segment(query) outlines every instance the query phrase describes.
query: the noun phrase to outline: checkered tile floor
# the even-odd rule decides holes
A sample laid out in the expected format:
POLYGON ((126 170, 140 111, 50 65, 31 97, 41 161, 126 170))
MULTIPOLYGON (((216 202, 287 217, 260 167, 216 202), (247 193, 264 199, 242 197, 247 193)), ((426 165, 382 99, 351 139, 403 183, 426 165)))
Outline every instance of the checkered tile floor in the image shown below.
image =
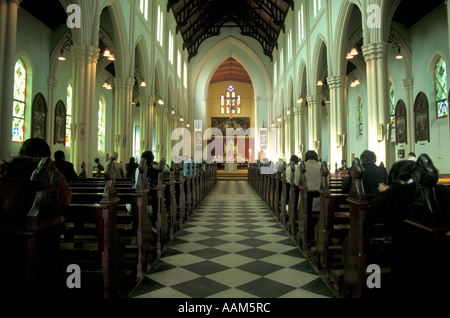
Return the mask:
POLYGON ((130 297, 149 298, 330 298, 335 297, 301 253, 261 199, 246 181, 219 181, 204 200, 165 252, 131 294, 130 297))

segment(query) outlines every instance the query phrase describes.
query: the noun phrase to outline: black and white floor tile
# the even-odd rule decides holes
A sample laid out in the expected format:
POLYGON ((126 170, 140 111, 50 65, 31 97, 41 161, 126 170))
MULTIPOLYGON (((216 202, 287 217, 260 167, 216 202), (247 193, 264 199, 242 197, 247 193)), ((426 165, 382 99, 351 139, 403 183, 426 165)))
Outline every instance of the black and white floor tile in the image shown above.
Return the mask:
POLYGON ((261 199, 246 181, 219 181, 205 198, 165 252, 154 265, 151 270, 132 292, 130 297, 143 298, 334 298, 333 294, 301 253, 261 199))

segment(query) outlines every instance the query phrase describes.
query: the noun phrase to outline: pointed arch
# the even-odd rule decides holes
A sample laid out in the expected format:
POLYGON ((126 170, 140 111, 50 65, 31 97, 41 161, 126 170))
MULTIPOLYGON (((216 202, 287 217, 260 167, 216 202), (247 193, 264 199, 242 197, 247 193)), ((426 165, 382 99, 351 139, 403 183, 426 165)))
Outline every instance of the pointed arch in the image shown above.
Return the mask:
POLYGON ((46 139, 46 132, 47 110, 47 103, 45 98, 42 93, 37 93, 33 100, 32 106, 31 127, 31 138, 39 138, 46 139))

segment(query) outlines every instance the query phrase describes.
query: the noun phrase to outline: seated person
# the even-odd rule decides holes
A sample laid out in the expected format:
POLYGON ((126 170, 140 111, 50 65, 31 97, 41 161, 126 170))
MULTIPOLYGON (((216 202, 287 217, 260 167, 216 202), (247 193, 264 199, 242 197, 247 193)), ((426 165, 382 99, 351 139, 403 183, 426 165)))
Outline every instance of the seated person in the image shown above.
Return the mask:
POLYGON ((96 176, 99 177, 101 176, 102 172, 103 170, 104 172, 104 167, 101 163, 99 158, 95 158, 94 163, 95 161, 94 167, 94 171, 96 171, 96 176))
POLYGON ((153 151, 146 151, 142 154, 141 158, 146 160, 148 168, 147 173, 147 178, 148 184, 150 188, 156 187, 158 183, 159 171, 155 169, 153 165, 154 161, 154 156, 152 152, 153 151))
MULTIPOLYGON (((35 198, 35 191, 19 191, 25 188, 32 190, 32 187, 30 179, 32 174, 37 167, 42 158, 51 156, 50 148, 46 141, 40 138, 32 138, 25 141, 20 150, 19 157, 12 158, 4 160, 0 163, 0 226, 14 226, 15 224, 24 223, 23 217, 27 214, 33 203, 35 198), (20 213, 14 213, 20 210, 20 213)), ((61 206, 66 206, 70 204, 71 200, 71 191, 64 175, 56 168, 57 174, 52 176, 48 183, 46 200, 52 205, 61 206)))
POLYGON ((339 168, 338 169, 338 173, 348 173, 348 169, 346 160, 344 159, 342 160, 341 161, 341 165, 343 165, 339 168))
POLYGON ((135 171, 138 167, 138 165, 135 158, 134 157, 130 157, 130 161, 125 165, 126 173, 126 177, 129 178, 134 178, 135 172, 135 171))
POLYGON ((110 166, 115 170, 116 174, 115 173, 116 178, 125 178, 126 176, 125 170, 123 164, 120 162, 118 162, 118 158, 119 156, 117 152, 112 152, 110 155, 109 161, 107 165, 106 170, 110 169, 109 168, 108 166, 110 166))
MULTIPOLYGON (((361 155, 360 158, 361 163, 365 171, 363 179, 363 186, 365 194, 374 194, 378 193, 379 183, 386 184, 387 180, 387 172, 386 168, 377 166, 375 164, 377 159, 375 153, 366 149, 361 155)), ((351 189, 352 181, 351 176, 348 176, 344 181, 342 188, 344 193, 349 193, 351 189)))
POLYGON ((59 150, 54 153, 55 163, 56 166, 59 171, 64 175, 67 182, 75 182, 78 178, 78 177, 74 169, 74 167, 72 163, 65 160, 65 155, 63 151, 59 150))
POLYGON ((298 185, 300 175, 300 171, 298 168, 299 160, 298 156, 294 155, 292 156, 291 156, 289 164, 286 167, 286 179, 287 183, 290 183, 291 181, 291 176, 292 172, 291 168, 293 164, 295 167, 294 184, 298 185))
MULTIPOLYGON (((309 190, 319 190, 321 183, 321 163, 316 152, 312 150, 306 152, 305 157, 305 166, 306 170, 305 172, 307 184, 309 190)), ((320 211, 320 197, 314 197, 312 201, 312 211, 320 211)))
MULTIPOLYGON (((450 265, 449 255, 431 250, 443 242, 436 240, 435 234, 430 234, 425 230, 409 225, 404 221, 408 219, 420 219, 423 215, 426 219, 431 213, 428 206, 416 205, 417 195, 422 192, 420 183, 421 174, 430 181, 429 172, 434 173, 437 182, 437 169, 425 171, 420 164, 423 155, 420 155, 417 162, 409 160, 403 160, 394 164, 389 174, 388 185, 372 199, 366 222, 369 236, 373 234, 370 230, 372 224, 384 223, 386 233, 390 236, 392 243, 392 251, 388 254, 393 276, 393 290, 394 296, 400 295, 406 297, 415 296, 418 291, 427 290, 427 297, 442 297, 442 292, 449 294, 447 286, 449 282, 448 275, 441 275, 450 265), (426 255, 418 255, 417 251, 427 251, 426 255), (439 285, 445 279, 447 283, 439 285)), ((443 225, 450 226, 450 188, 439 184, 434 184, 432 193, 434 193, 443 225)), ((447 238, 447 247, 449 243, 447 238)))

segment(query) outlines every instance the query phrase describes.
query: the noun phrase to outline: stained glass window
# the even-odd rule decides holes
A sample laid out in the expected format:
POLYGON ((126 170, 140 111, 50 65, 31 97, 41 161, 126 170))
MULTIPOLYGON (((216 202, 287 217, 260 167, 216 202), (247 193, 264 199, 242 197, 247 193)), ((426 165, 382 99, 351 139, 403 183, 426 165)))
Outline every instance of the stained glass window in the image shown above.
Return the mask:
POLYGON ((442 118, 448 116, 448 102, 447 97, 448 91, 447 87, 446 70, 446 64, 442 57, 440 57, 436 64, 435 69, 435 79, 436 97, 437 117, 442 118))
POLYGON ((390 110, 390 119, 392 127, 393 128, 395 128, 396 123, 395 118, 395 107, 396 107, 394 95, 394 91, 392 83, 390 83, 389 92, 390 110))
POLYGON ((102 100, 100 98, 99 102, 98 113, 98 151, 102 151, 103 149, 103 145, 104 127, 104 104, 102 100))
POLYGON ((15 65, 14 82, 13 119, 12 128, 12 141, 21 143, 24 142, 25 128, 25 117, 26 95, 27 73, 26 68, 22 60, 18 59, 15 65))
POLYGON ((225 112, 225 96, 223 95, 221 95, 221 114, 224 114, 225 112))
POLYGON ((72 100, 73 100, 72 96, 73 90, 72 91, 72 86, 69 82, 69 84, 67 88, 67 101, 66 120, 66 132, 65 143, 66 147, 70 148, 71 134, 72 114, 72 100))
POLYGON ((363 135, 364 126, 363 121, 363 104, 362 99, 359 100, 358 111, 359 129, 359 135, 363 135))
POLYGON ((233 85, 229 85, 225 94, 226 95, 221 95, 221 114, 225 114, 225 107, 226 109, 226 113, 229 114, 236 114, 234 113, 240 114, 241 110, 241 96, 236 94, 235 89, 233 85))

